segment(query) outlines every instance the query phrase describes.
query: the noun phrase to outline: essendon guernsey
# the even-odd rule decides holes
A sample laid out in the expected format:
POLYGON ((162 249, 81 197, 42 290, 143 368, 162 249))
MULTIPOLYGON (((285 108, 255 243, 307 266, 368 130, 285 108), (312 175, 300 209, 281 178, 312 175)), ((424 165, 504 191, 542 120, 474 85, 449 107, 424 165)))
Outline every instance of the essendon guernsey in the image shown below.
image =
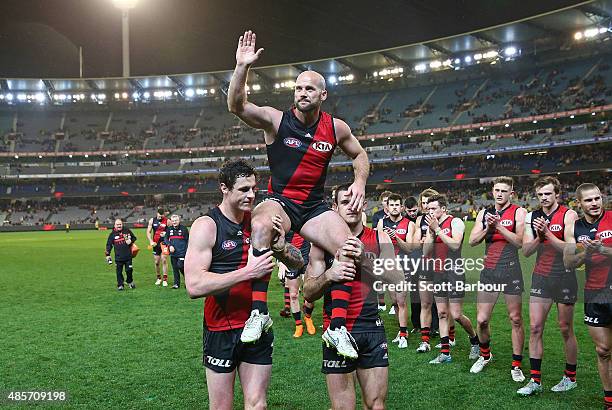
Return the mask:
POLYGON ((439 273, 444 272, 444 267, 450 264, 446 261, 452 261, 452 266, 455 266, 455 262, 461 257, 461 247, 456 250, 452 250, 442 241, 441 236, 444 235, 449 237, 453 237, 452 220, 455 219, 451 216, 446 216, 448 217, 439 224, 440 232, 436 237, 434 241, 433 253, 430 258, 434 259, 433 268, 434 272, 439 273))
POLYGON ((273 143, 267 146, 267 152, 271 175, 267 192, 273 192, 301 204, 307 201, 324 200, 324 186, 328 166, 337 145, 332 115, 321 111, 318 121, 310 127, 306 127, 296 118, 293 109, 284 112, 278 131, 276 139, 273 143))
POLYGON ((167 224, 168 226, 168 221, 166 217, 164 215, 160 221, 157 217, 158 216, 154 216, 152 222, 152 229, 154 233, 153 240, 156 243, 160 243, 161 233, 165 231, 167 224))
MULTIPOLYGON (((585 258, 585 264, 586 275, 585 292, 585 298, 588 298, 589 294, 593 296, 599 293, 609 292, 612 295, 612 263, 608 257, 598 253, 593 253, 585 258)), ((577 243, 583 242, 585 239, 600 240, 605 247, 612 247, 612 211, 604 211, 603 215, 596 221, 590 225, 583 217, 575 222, 574 236, 577 243)))
MULTIPOLYGON (((216 241, 212 251, 212 259, 209 271, 213 273, 220 274, 231 272, 246 266, 248 259, 248 252, 250 244, 251 224, 251 213, 245 213, 243 222, 239 224, 233 222, 223 215, 219 208, 215 207, 207 215, 214 220, 216 227, 216 241)), ((221 331, 242 328, 249 315, 251 308, 251 281, 243 281, 222 293, 206 297, 204 308, 204 326, 211 331, 221 331)))
POLYGON ((401 240, 406 241, 406 236, 408 232, 408 227, 410 223, 409 219, 403 216, 399 221, 393 222, 387 215, 383 220, 383 227, 388 228, 394 231, 396 236, 391 238, 394 248, 396 255, 400 253, 400 250, 398 246, 396 237, 399 237, 401 240))
MULTIPOLYGON (((369 276, 362 276, 358 270, 352 285, 347 311, 346 324, 347 330, 354 333, 373 332, 385 332, 378 314, 377 296, 372 286, 373 279, 369 276)), ((377 231, 365 226, 362 232, 358 237, 364 245, 366 257, 375 258, 380 256, 380 248, 377 231)), ((324 321, 323 326, 325 330, 328 327, 330 322, 332 310, 331 295, 331 291, 329 288, 324 295, 323 317, 324 321)), ((325 252, 325 257, 326 269, 329 269, 333 263, 334 256, 325 252)))
MULTIPOLYGON (((534 269, 534 273, 545 277, 552 276, 563 276, 567 272, 564 265, 562 251, 556 250, 547 238, 538 246, 536 262, 534 269)), ((533 225, 534 220, 541 217, 548 221, 548 229, 555 237, 562 241, 564 240, 565 225, 564 223, 565 217, 569 209, 563 205, 559 205, 550 215, 546 215, 542 209, 532 212, 531 225, 532 234, 537 238, 537 233, 533 225)))
MULTIPOLYGON (((491 269, 502 268, 508 267, 512 263, 519 264, 518 249, 513 244, 509 243, 503 235, 496 229, 492 234, 488 233, 485 238, 486 246, 486 253, 483 267, 491 269)), ((514 204, 511 204, 498 212, 494 207, 486 209, 483 215, 483 228, 486 229, 486 215, 490 214, 499 216, 499 223, 511 232, 516 232, 516 212, 520 207, 514 204)))

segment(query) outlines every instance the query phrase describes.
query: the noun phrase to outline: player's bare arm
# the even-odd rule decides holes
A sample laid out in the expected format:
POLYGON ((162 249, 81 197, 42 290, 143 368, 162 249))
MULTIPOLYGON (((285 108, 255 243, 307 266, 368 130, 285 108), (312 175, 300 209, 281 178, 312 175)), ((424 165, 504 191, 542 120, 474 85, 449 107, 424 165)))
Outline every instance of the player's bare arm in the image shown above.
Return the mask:
POLYGON ((153 228, 153 218, 150 218, 148 224, 148 226, 146 232, 147 237, 151 246, 155 246, 155 241, 154 243, 152 234, 153 228))
POLYGON ((224 292, 242 281, 260 278, 271 272, 274 266, 272 252, 270 251, 258 257, 251 256, 247 265, 243 268, 228 273, 220 274, 209 271, 212 260, 212 250, 216 241, 216 224, 210 217, 206 216, 197 219, 192 226, 190 234, 190 240, 185 259, 185 282, 188 295, 192 298, 204 297, 224 292))
POLYGON ((563 252, 563 258, 564 264, 567 269, 573 269, 584 264, 586 254, 583 249, 578 252, 576 252, 578 248, 575 239, 574 235, 575 227, 575 220, 566 226, 564 233, 564 238, 566 245, 563 252))
POLYGON ((416 225, 411 220, 408 225, 406 237, 407 240, 405 241, 400 238, 396 236, 397 244, 401 251, 405 253, 409 253, 419 247, 414 245, 414 243, 410 242, 409 238, 413 238, 415 234, 415 229, 416 225))
POLYGON ((309 302, 313 302, 322 297, 329 285, 333 282, 339 282, 352 281, 356 273, 355 265, 350 262, 340 262, 336 256, 331 267, 326 270, 326 266, 324 258, 324 251, 316 246, 312 246, 309 255, 309 263, 307 266, 304 280, 303 289, 304 298, 309 302))
POLYGON ((349 205, 353 210, 360 209, 365 199, 365 186, 369 175, 370 167, 367 154, 357 139, 352 133, 349 126, 342 120, 334 118, 334 124, 338 145, 347 156, 352 159, 352 163, 354 170, 354 183, 349 187, 348 192, 351 196, 351 201, 349 205))
POLYGON ((415 222, 415 229, 413 237, 413 241, 416 247, 417 245, 423 243, 425 238, 422 236, 422 232, 420 228, 421 220, 425 216, 421 215, 419 216, 418 216, 415 222))
POLYGON ((488 229, 483 227, 483 222, 485 210, 484 209, 479 211, 473 228, 470 234, 469 241, 470 246, 474 247, 481 243, 485 238, 489 232, 488 229))
POLYGON ((291 244, 285 241, 285 231, 283 227, 283 220, 279 215, 275 215, 272 219, 274 234, 271 245, 271 249, 277 259, 283 260, 287 267, 292 270, 297 270, 303 267, 304 263, 304 260, 300 250, 291 244))
POLYGON ((263 48, 256 50, 256 35, 251 31, 247 31, 239 38, 236 53, 236 66, 229 85, 227 102, 229 111, 236 115, 243 121, 251 127, 264 130, 266 143, 269 144, 273 142, 282 118, 282 112, 272 107, 265 106, 261 107, 252 103, 247 100, 246 84, 249 70, 252 64, 257 61, 263 51, 263 48))
POLYGON ((536 252, 543 239, 538 235, 533 235, 532 227, 540 227, 540 220, 532 220, 532 213, 527 213, 525 221, 525 229, 523 237, 522 253, 526 257, 530 256, 536 252))
POLYGON ((451 250, 456 251, 460 249, 463 240, 465 229, 465 225, 463 221, 459 218, 454 218, 451 222, 453 232, 452 236, 442 235, 438 236, 444 244, 448 246, 451 250))

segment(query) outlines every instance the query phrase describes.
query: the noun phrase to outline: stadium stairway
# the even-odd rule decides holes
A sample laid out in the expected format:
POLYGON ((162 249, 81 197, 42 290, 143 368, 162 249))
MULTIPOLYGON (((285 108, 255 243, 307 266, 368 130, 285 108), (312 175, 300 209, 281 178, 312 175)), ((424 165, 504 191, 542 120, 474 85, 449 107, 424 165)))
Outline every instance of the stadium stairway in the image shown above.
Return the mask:
MULTIPOLYGON (((486 86, 489 82, 490 80, 488 77, 479 87, 474 93, 470 99, 469 102, 470 106, 472 106, 477 102, 477 98, 478 98, 481 92, 486 86)), ((450 123, 450 127, 451 126, 455 125, 460 118, 466 111, 462 110, 455 115, 455 116, 450 123)))
MULTIPOLYGON (((427 96, 423 101, 424 102, 420 105, 419 110, 423 110, 426 105, 435 93, 438 87, 437 85, 436 85, 427 96)), ((415 120, 421 117, 411 117, 406 123, 403 128, 402 131, 407 131, 415 120)))

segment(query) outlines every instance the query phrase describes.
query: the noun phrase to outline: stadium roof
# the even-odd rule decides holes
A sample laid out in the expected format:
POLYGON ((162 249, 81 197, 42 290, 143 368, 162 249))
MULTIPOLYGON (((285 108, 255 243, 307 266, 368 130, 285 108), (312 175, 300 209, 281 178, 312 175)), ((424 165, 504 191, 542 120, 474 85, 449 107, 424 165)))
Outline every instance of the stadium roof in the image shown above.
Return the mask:
MULTIPOLYGON (((544 12, 534 16, 523 17, 511 22, 450 36, 435 38, 371 52, 353 54, 311 61, 301 61, 290 64, 256 67, 252 70, 249 84, 259 84, 262 90, 270 90, 292 80, 300 72, 306 69, 315 69, 328 77, 352 74, 358 79, 371 76, 374 71, 400 67, 414 74, 416 64, 434 61, 458 61, 472 55, 496 49, 501 55, 507 48, 517 48, 527 50, 552 48, 570 45, 574 41, 574 32, 596 28, 609 35, 612 11, 612 0, 583 1, 577 5, 575 1, 556 1, 555 4, 570 4, 563 8, 544 12)), ((177 74, 118 78, 8 79, 0 80, 1 92, 21 92, 46 93, 50 98, 57 93, 82 93, 127 92, 152 93, 156 90, 170 90, 181 94, 192 87, 203 94, 226 87, 231 75, 231 70, 199 73, 177 74)), ((410 7, 428 16, 438 11, 415 3, 410 7)), ((515 2, 511 0, 508 4, 501 2, 498 6, 502 9, 509 4, 514 6, 515 2)), ((467 25, 458 25, 455 29, 460 30, 467 25)), ((526 8, 527 4, 521 4, 521 9, 526 8)))

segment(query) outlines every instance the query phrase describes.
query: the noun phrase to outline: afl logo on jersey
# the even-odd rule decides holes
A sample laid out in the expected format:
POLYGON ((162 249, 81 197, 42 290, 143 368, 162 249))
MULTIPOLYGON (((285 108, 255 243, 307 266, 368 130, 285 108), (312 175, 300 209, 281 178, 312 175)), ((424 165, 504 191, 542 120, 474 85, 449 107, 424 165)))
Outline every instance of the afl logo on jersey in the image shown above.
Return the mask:
POLYGON ((223 250, 231 250, 237 247, 237 243, 235 241, 231 240, 227 240, 223 242, 221 246, 223 250))
POLYGON ((287 137, 289 138, 285 138, 283 141, 285 145, 291 148, 298 148, 302 145, 301 141, 295 138, 287 137))
POLYGON ((549 230, 552 232, 560 232, 562 230, 562 226, 558 224, 554 224, 549 226, 549 230))
POLYGON ((577 238, 577 242, 585 242, 585 241, 590 239, 591 238, 587 235, 581 235, 577 238))
POLYGON ((332 150, 333 149, 333 145, 331 143, 320 141, 313 143, 313 147, 316 151, 323 152, 328 152, 332 150))
POLYGON ((500 222, 501 225, 505 227, 511 226, 513 225, 513 221, 508 219, 502 219, 500 222))
POLYGON ((602 240, 610 238, 612 238, 612 232, 611 230, 607 230, 602 232, 599 234, 599 239, 602 240))

